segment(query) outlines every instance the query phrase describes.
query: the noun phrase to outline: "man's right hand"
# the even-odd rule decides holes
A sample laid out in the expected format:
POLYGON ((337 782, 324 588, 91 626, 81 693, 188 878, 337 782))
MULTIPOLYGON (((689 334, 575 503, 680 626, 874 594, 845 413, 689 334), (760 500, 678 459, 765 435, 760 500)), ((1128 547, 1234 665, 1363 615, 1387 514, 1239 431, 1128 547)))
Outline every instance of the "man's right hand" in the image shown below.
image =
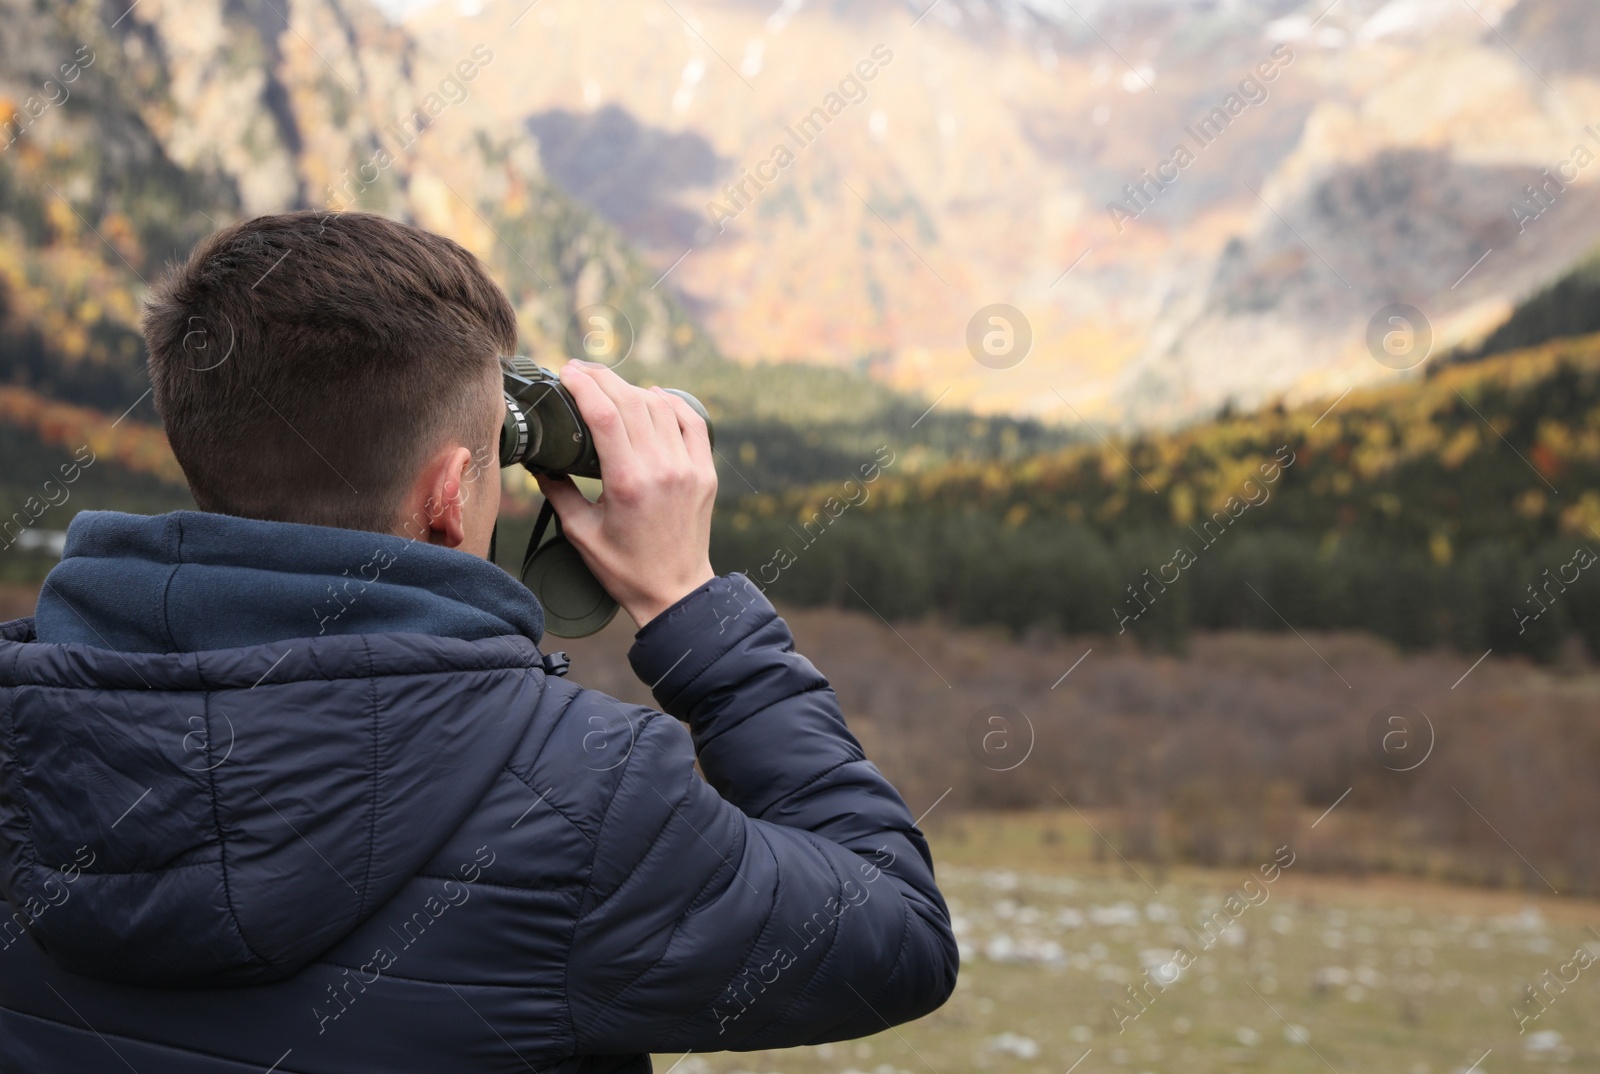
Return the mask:
POLYGON ((602 585, 641 627, 715 576, 709 561, 711 516, 718 482, 706 422, 684 401, 657 388, 647 390, 632 386, 606 367, 573 360, 559 374, 593 435, 603 474, 603 490, 598 502, 589 502, 570 479, 540 475, 536 480, 561 520, 563 530, 602 585))

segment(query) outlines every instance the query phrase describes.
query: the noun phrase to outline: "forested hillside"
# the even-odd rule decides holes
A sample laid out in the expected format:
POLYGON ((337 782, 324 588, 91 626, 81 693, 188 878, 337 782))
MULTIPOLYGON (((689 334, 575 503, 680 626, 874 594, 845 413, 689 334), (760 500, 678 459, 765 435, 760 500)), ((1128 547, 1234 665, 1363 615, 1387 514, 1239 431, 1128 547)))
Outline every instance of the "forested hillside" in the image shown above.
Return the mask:
MULTIPOLYGON (((719 419, 723 475, 714 556, 719 569, 743 569, 787 602, 870 608, 892 620, 944 614, 965 622, 1119 635, 1178 647, 1193 629, 1365 629, 1412 648, 1437 644, 1555 658, 1568 637, 1600 647, 1600 593, 1588 560, 1600 541, 1600 337, 1585 337, 1447 369, 1433 378, 1350 395, 1335 404, 1226 417, 1176 433, 1112 443, 1064 444, 1064 434, 1024 423, 980 419, 869 386, 864 378, 797 367, 750 369, 718 360, 685 364, 674 379, 704 394, 719 419)), ((59 529, 83 506, 162 511, 190 503, 159 428, 11 388, 0 394, 0 425, 9 466, 0 483, 0 504, 9 518, 32 496, 40 528, 59 529), (66 499, 41 484, 85 448, 96 458, 66 499)), ((54 560, 42 549, 7 556, 5 576, 36 579, 54 560)), ((534 502, 514 477, 508 514, 528 515, 534 502)), ((518 548, 520 522, 511 520, 505 547, 518 548)))
POLYGON ((1510 317, 1477 346, 1465 348, 1448 357, 1444 364, 1471 361, 1517 349, 1535 346, 1555 339, 1589 334, 1600 331, 1600 251, 1595 251, 1565 274, 1521 303, 1510 317))
POLYGON ((1552 659, 1572 635, 1600 653, 1600 580, 1590 568, 1600 539, 1600 337, 1584 337, 1446 369, 1430 379, 1349 394, 1336 403, 1226 417, 1176 433, 1070 447, 1011 466, 965 463, 918 469, 915 451, 888 440, 895 462, 858 489, 853 469, 800 494, 746 497, 723 512, 715 550, 720 567, 746 569, 783 600, 871 608, 891 619, 944 613, 964 621, 1139 637, 1178 646, 1192 629, 1366 629, 1410 648, 1448 643, 1469 651, 1525 652, 1552 659))

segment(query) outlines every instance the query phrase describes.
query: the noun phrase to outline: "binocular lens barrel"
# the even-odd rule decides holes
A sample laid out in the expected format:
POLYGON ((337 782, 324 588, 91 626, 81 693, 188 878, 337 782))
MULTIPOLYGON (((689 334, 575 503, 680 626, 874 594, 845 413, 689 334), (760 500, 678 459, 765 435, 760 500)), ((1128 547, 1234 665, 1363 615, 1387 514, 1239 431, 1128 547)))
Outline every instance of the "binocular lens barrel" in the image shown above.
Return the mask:
MULTIPOLYGON (((520 464, 537 473, 598 478, 602 476, 591 433, 570 394, 561 384, 557 375, 526 357, 503 358, 503 386, 507 410, 501 432, 499 455, 502 468, 520 464)), ((708 432, 714 440, 709 414, 699 400, 683 390, 665 389, 686 401, 707 423, 708 432)))
MULTIPOLYGON (((505 409, 498 452, 502 468, 520 464, 536 474, 602 477, 600 464, 591 433, 575 402, 554 373, 523 356, 502 358, 505 409)), ((532 533, 517 577, 537 596, 544 610, 546 630, 557 637, 585 637, 603 628, 616 615, 618 604, 588 567, 577 548, 567 540, 548 500, 532 533), (554 535, 546 541, 546 528, 554 521, 554 535)), ((704 406, 689 393, 676 389, 665 389, 686 401, 706 420, 708 433, 712 434, 710 418, 704 406)))

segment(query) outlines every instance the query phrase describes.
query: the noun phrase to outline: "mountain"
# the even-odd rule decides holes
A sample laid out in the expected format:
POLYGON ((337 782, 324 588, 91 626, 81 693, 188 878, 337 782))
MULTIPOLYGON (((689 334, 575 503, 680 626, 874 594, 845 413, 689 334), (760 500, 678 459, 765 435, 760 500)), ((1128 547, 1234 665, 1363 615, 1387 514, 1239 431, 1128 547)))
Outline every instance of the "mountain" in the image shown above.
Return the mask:
MULTIPOLYGON (((265 212, 310 207, 371 208, 448 234, 485 258, 516 302, 525 342, 539 354, 560 353, 576 309, 598 302, 617 306, 633 323, 633 359, 643 365, 716 352, 680 304, 650 286, 655 278, 611 228, 549 184, 526 140, 498 137, 481 112, 479 77, 497 61, 487 45, 471 53, 448 79, 422 72, 417 41, 358 0, 148 0, 108 21, 102 4, 83 0, 47 5, 5 0, 0 7, 0 116, 10 116, 0 157, 0 380, 118 413, 137 403, 146 390, 137 325, 137 298, 162 266, 218 225, 265 212)), ((150 420, 149 403, 139 403, 131 420, 150 420)))
POLYGON ((1438 350, 1479 341, 1526 297, 1600 241, 1594 173, 1600 138, 1585 128, 1600 114, 1600 21, 1588 0, 1269 0, 1067 4, 1043 0, 875 0, 846 4, 720 0, 638 6, 607 0, 477 0, 429 5, 407 18, 441 66, 489 39, 536 60, 487 71, 484 95, 502 130, 536 143, 545 173, 627 235, 733 358, 791 360, 868 370, 882 382, 980 409, 1145 427, 1196 419, 1224 405, 1327 396, 1396 374, 1368 352, 1368 323, 1392 303, 1422 310, 1438 350), (1016 307, 1031 328, 1032 348, 1020 362, 977 362, 995 303, 1016 307))
MULTIPOLYGON (((138 300, 156 274, 214 227, 258 213, 308 207, 364 207, 450 235, 484 257, 517 306, 526 352, 557 366, 574 345, 575 310, 600 302, 625 314, 635 337, 620 370, 636 381, 684 386, 702 395, 720 426, 725 488, 775 490, 852 470, 891 429, 910 437, 929 464, 1020 457, 1070 441, 1063 431, 1002 417, 977 420, 959 408, 878 385, 859 372, 794 365, 770 372, 731 363, 616 229, 548 181, 528 140, 501 134, 483 105, 487 75, 512 55, 483 44, 468 48, 446 74, 428 68, 416 39, 360 0, 193 0, 145 0, 108 20, 88 1, 48 6, 0 0, 0 118, 0 246, 0 439, 10 466, 0 482, 0 546, 15 551, 0 573, 35 578, 48 569, 54 536, 85 505, 154 512, 192 505, 149 401, 138 322, 138 300), (93 459, 66 485, 61 469, 93 459)), ((508 475, 511 515, 530 512, 533 484, 519 470, 508 475)))

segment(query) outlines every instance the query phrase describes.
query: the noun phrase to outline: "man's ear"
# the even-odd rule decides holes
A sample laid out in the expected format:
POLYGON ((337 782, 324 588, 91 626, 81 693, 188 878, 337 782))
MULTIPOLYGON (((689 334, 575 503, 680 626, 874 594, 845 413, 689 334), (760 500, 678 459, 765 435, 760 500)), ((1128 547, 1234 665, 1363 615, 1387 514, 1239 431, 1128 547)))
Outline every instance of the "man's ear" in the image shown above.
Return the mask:
POLYGON ((465 476, 472 464, 472 455, 469 449, 459 446, 440 453, 430 462, 421 476, 418 489, 423 497, 421 510, 427 526, 425 538, 429 543, 451 548, 460 547, 466 539, 463 508, 465 501, 465 476))

